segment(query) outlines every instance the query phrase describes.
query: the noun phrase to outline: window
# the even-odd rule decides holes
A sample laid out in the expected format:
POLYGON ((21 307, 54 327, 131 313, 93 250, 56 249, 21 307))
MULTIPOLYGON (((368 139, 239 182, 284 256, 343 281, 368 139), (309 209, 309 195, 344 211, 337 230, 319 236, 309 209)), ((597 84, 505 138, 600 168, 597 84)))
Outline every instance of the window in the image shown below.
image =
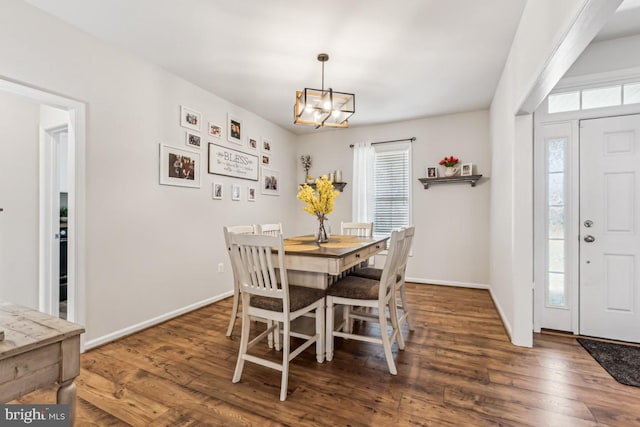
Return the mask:
POLYGON ((580 92, 575 92, 561 93, 549 95, 548 100, 548 113, 555 113, 580 110, 580 92))
POLYGON ((553 307, 567 307, 567 298, 565 272, 565 240, 566 197, 565 172, 567 142, 565 138, 550 139, 546 141, 547 185, 547 281, 546 305, 553 307))
POLYGON ((617 86, 588 89, 582 91, 582 108, 584 109, 608 107, 621 105, 622 101, 621 96, 621 86, 617 84, 617 86))
POLYGON ((402 144, 380 144, 375 146, 373 179, 374 183, 374 219, 374 235, 379 236, 390 235, 392 231, 410 225, 410 182, 411 146, 409 142, 402 144))
POLYGON ((625 105, 640 103, 640 82, 635 81, 623 84, 619 84, 611 86, 586 88, 574 91, 550 94, 547 99, 547 112, 551 114, 599 108, 615 107, 625 105))

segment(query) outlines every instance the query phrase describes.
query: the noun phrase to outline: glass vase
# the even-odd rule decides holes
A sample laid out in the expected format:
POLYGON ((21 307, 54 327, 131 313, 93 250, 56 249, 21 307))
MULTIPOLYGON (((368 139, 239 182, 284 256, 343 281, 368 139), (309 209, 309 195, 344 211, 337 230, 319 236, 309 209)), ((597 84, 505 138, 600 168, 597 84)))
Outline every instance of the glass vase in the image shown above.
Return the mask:
POLYGON ((329 227, 328 223, 327 218, 323 216, 318 216, 318 229, 316 235, 316 243, 327 243, 329 240, 329 227))

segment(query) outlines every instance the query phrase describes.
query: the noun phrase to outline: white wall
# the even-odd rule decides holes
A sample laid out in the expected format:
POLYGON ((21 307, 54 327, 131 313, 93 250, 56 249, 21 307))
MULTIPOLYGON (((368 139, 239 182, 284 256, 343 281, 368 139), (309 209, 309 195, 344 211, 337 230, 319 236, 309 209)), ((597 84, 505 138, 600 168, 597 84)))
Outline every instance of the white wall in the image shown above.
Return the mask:
MULTIPOLYGON (((86 337, 89 347, 165 316, 219 297, 232 290, 231 271, 223 241, 222 226, 228 224, 281 221, 286 225, 295 220, 295 180, 294 135, 163 70, 110 47, 18 0, 3 0, 0 23, 0 76, 85 102, 87 106, 86 151, 86 302, 86 337), (206 146, 202 147, 202 188, 196 189, 158 185, 159 143, 185 147, 185 129, 179 126, 179 104, 186 105, 203 113, 203 122, 212 121, 226 128, 226 114, 230 112, 243 119, 247 135, 272 139, 271 167, 281 171, 282 195, 278 197, 258 194, 256 203, 246 202, 246 186, 258 183, 206 174, 206 146), (211 200, 211 184, 215 179, 226 185, 225 201, 211 200), (242 185, 242 202, 230 201, 230 183, 242 185), (226 263, 225 273, 217 273, 218 262, 226 263)), ((22 211, 37 214, 35 199, 32 207, 25 206, 22 211)), ((203 141, 227 142, 207 137, 203 131, 203 141)))
POLYGON ((18 96, 0 92, 0 208, 5 209, 0 214, 0 299, 10 301, 33 308, 38 310, 38 209, 38 178, 39 104, 18 96))
POLYGON ((636 69, 640 67, 640 39, 640 35, 631 36, 594 43, 588 46, 583 53, 566 73, 564 77, 573 77, 629 69, 636 69))
MULTIPOLYGON (((412 220, 416 228, 413 255, 409 262, 407 276, 417 281, 487 287, 489 277, 488 239, 490 178, 489 121, 488 111, 478 111, 375 126, 359 127, 342 130, 326 131, 299 137, 297 144, 297 159, 303 154, 310 154, 313 162, 309 175, 316 176, 338 169, 343 170, 343 180, 348 183, 344 191, 336 201, 336 208, 330 216, 333 232, 339 232, 340 221, 351 221, 352 175, 353 154, 349 145, 357 142, 393 140, 415 136, 416 140, 412 146, 412 174, 411 178, 413 210, 412 220), (462 163, 473 162, 479 173, 485 176, 474 189, 468 184, 450 184, 434 185, 425 190, 417 178, 426 176, 425 167, 434 166, 446 155, 454 155, 460 158, 462 163)), ((301 225, 300 233, 310 234, 315 228, 315 218, 302 211, 303 203, 298 201, 298 220, 301 225)), ((302 165, 298 160, 296 177, 300 183, 304 176, 302 165)))

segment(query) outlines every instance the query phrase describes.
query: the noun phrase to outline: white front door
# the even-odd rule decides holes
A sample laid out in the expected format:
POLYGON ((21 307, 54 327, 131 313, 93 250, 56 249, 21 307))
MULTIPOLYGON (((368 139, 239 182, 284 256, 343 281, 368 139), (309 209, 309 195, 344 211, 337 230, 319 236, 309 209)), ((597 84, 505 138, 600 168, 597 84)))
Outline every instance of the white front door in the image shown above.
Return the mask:
POLYGON ((579 334, 640 343, 640 194, 640 115, 622 116, 580 121, 580 330, 579 334))

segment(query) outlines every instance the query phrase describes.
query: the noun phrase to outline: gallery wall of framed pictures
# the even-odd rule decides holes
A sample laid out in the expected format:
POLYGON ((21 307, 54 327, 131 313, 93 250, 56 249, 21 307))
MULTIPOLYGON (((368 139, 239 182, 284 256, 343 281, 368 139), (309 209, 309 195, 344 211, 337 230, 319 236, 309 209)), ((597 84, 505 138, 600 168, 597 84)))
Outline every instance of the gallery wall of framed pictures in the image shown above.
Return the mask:
POLYGON ((208 174, 232 179, 231 183, 218 180, 211 182, 211 200, 225 200, 255 202, 259 193, 265 195, 280 195, 280 172, 273 168, 273 142, 269 137, 250 134, 250 128, 240 115, 230 112, 226 113, 226 129, 218 118, 203 117, 199 109, 180 104, 180 126, 185 128, 185 148, 166 144, 160 144, 160 184, 184 187, 200 188, 202 184, 202 149, 206 147, 206 170, 208 174), (242 185, 240 180, 252 181, 257 184, 242 185))

